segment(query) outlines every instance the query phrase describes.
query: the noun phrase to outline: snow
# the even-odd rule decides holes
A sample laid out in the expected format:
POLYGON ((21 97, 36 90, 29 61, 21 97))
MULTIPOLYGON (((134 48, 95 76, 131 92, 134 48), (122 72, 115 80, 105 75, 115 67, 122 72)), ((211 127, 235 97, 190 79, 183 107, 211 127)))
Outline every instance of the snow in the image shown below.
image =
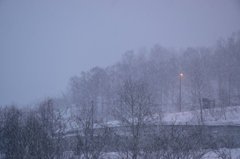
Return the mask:
MULTIPOLYGON (((215 126, 223 125, 240 126, 240 106, 232 106, 230 107, 225 107, 224 109, 220 108, 215 108, 211 110, 209 109, 204 109, 203 112, 204 124, 207 125, 215 126)), ((159 124, 170 125, 174 124, 175 125, 198 125, 200 120, 200 113, 199 109, 194 111, 190 111, 173 113, 168 113, 163 115, 163 117, 159 123, 159 124)), ((103 126, 102 125, 110 127, 117 127, 122 126, 120 122, 116 120, 112 120, 105 123, 100 124, 94 124, 94 128, 100 128, 103 126)), ((71 131, 77 130, 81 130, 83 128, 80 128, 76 121, 68 121, 66 132, 71 131)), ((67 117, 70 117, 70 110, 68 110, 67 113, 67 117)), ((156 118, 159 117, 159 114, 155 114, 156 118)))
MULTIPOLYGON (((206 109, 203 110, 203 114, 204 124, 209 125, 227 125, 240 126, 240 106, 231 106, 233 107, 228 107, 224 108, 224 111, 222 108, 206 109)), ((183 125, 187 124, 189 125, 193 125, 197 124, 200 120, 200 111, 198 110, 194 111, 192 111, 173 113, 165 114, 162 120, 165 124, 172 124, 183 125)))
MULTIPOLYGON (((230 106, 232 107, 219 108, 209 109, 205 109, 203 110, 203 114, 204 124, 207 125, 213 125, 211 126, 218 125, 225 125, 240 126, 240 106, 230 106)), ((166 125, 173 125, 171 124, 180 125, 196 125, 199 123, 200 119, 200 113, 199 109, 194 111, 190 111, 173 113, 169 113, 165 114, 160 122, 166 125)), ((115 127, 120 126, 120 122, 115 120, 114 121, 110 121, 105 124, 109 126, 110 127, 115 127)), ((159 114, 154 115, 159 117, 159 114)))
MULTIPOLYGON (((213 110, 207 109, 203 110, 203 112, 204 124, 209 125, 227 125, 240 126, 240 106, 233 106, 231 107, 227 107, 223 110, 220 109, 222 108, 214 108, 213 110), (217 114, 218 112, 218 118, 211 112, 209 111, 213 111, 217 114)), ((171 124, 180 125, 193 125, 198 124, 198 123, 200 119, 200 111, 198 110, 194 111, 190 111, 184 112, 172 113, 164 114, 164 115, 161 122, 162 122, 167 125, 171 124)), ((120 122, 115 120, 113 121, 106 122, 108 123, 106 124, 110 127, 120 126, 120 122)), ((158 114, 155 115, 158 116, 158 114)))
POLYGON ((229 158, 231 157, 232 159, 236 159, 240 158, 240 148, 234 149, 229 149, 223 148, 219 150, 218 151, 218 152, 211 151, 206 154, 201 158, 204 159, 215 159, 220 158, 217 153, 219 152, 223 153, 224 152, 227 157, 225 158, 229 158))
MULTIPOLYGON (((240 106, 230 106, 232 107, 219 108, 209 109, 205 109, 203 110, 203 114, 204 124, 209 125, 225 125, 240 126, 240 106)), ((199 109, 194 111, 189 111, 173 113, 167 113, 163 115, 163 117, 159 123, 168 125, 172 124, 179 125, 197 125, 199 121, 200 117, 200 113, 199 109)), ((231 149, 223 148, 222 149, 214 150, 208 150, 210 151, 201 158, 204 159, 213 159, 220 158, 218 154, 224 154, 227 156, 235 159, 240 158, 240 148, 235 149, 231 149)), ((107 152, 103 154, 102 158, 104 159, 113 158, 113 159, 122 158, 123 156, 117 152, 107 152)), ((111 127, 115 127, 122 126, 120 122, 116 120, 115 120, 105 123, 105 126, 111 127)), ((73 129, 74 127, 76 130, 76 124, 74 121, 70 127, 69 125, 69 129, 73 129)), ((94 128, 98 128, 102 126, 99 125, 95 125, 94 123, 94 128)), ((159 114, 156 114, 156 119, 159 114)))
MULTIPOLYGON (((216 151, 211 151, 205 154, 201 159, 217 159, 221 157, 217 154, 220 153, 224 154, 228 157, 227 158, 237 159, 240 158, 240 148, 234 149, 229 149, 223 148, 216 151)), ((122 156, 117 152, 107 152, 109 153, 105 153, 102 157, 104 159, 110 159, 108 158, 114 159, 118 159, 124 157, 122 156)), ((141 157, 137 157, 139 158, 141 159, 141 157)))

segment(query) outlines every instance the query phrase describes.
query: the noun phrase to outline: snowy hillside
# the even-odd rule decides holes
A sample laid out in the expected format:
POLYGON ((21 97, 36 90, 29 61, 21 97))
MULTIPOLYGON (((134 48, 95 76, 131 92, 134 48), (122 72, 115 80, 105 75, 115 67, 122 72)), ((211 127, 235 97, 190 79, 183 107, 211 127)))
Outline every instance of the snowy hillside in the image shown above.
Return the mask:
MULTIPOLYGON (((207 125, 235 125, 240 126, 240 106, 233 106, 231 107, 220 108, 208 109, 204 109, 203 111, 203 115, 204 123, 207 125)), ((200 110, 195 110, 197 111, 191 111, 174 113, 164 114, 163 121, 166 124, 190 124, 197 124, 200 120, 200 110)))
MULTIPOLYGON (((203 112, 203 116, 204 124, 209 125, 229 125, 240 126, 240 106, 232 106, 230 107, 220 108, 208 109, 204 109, 203 112)), ((171 124, 180 125, 195 125, 199 124, 200 120, 200 110, 196 110, 194 111, 190 111, 174 113, 169 113, 163 114, 163 117, 161 121, 158 121, 166 125, 173 125, 171 124)), ((108 124, 107 125, 111 127, 120 126, 121 124, 117 121, 110 121, 106 123, 108 124)), ((154 116, 159 116, 158 114, 154 116)))

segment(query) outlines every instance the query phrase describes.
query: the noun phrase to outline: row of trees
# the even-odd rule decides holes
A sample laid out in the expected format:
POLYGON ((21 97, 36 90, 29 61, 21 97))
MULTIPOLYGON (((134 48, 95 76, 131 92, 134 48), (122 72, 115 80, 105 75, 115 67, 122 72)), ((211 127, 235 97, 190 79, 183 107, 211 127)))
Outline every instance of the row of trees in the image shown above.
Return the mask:
MULTIPOLYGON (((219 40, 214 48, 189 48, 179 53, 171 50, 166 49, 156 44, 150 51, 142 48, 137 55, 132 51, 125 53, 121 61, 114 65, 104 69, 96 67, 87 72, 82 72, 80 76, 75 76, 70 78, 68 91, 65 96, 71 104, 77 107, 89 107, 92 100, 95 102, 95 110, 97 116, 107 120, 116 118, 110 115, 114 106, 117 106, 118 98, 118 93, 126 80, 129 79, 137 81, 143 81, 147 84, 156 104, 158 105, 158 108, 165 112, 179 111, 180 104, 184 111, 189 110, 202 110, 205 106, 206 102, 213 107, 215 106, 223 108, 227 106, 240 104, 240 33, 231 36, 228 40, 219 40), (180 86, 179 77, 180 73, 184 73, 181 82, 181 101, 180 98, 180 86)), ((201 115, 202 121, 204 115, 201 115)))
MULTIPOLYGON (((93 105, 83 108, 78 106, 80 109, 74 109, 75 114, 79 119, 75 119, 84 123, 78 125, 78 129, 88 130, 89 132, 83 135, 78 134, 82 139, 89 138, 87 134, 92 135, 91 137, 96 136, 101 139, 103 148, 105 145, 107 149, 100 149, 103 155, 105 151, 116 152, 124 158, 160 158, 202 158, 207 153, 212 151, 224 156, 231 156, 231 150, 225 155, 226 151, 222 152, 221 148, 225 147, 232 148, 240 147, 240 143, 236 140, 240 137, 238 133, 240 129, 237 126, 237 130, 233 131, 234 134, 230 134, 229 130, 223 131, 218 129, 214 131, 220 131, 220 134, 214 134, 210 127, 205 126, 203 121, 198 125, 194 126, 190 125, 177 125, 173 124, 168 126, 161 120, 164 113, 156 102, 156 98, 153 93, 152 93, 148 83, 141 79, 126 78, 118 89, 115 102, 111 109, 111 113, 107 114, 114 119, 109 122, 104 122, 104 118, 93 114, 93 105), (100 128, 107 128, 108 132, 104 129, 103 133, 99 133, 100 128), (89 127, 84 127, 84 125, 89 125, 89 127), (94 118, 94 122, 90 121, 94 118), (92 126, 92 130, 88 128, 92 126)), ((94 141, 92 146, 94 145, 99 148, 99 143, 94 141)), ((97 156, 91 155, 89 156, 99 158, 100 154, 99 152, 97 156)))
POLYGON ((119 123, 113 127, 98 119, 94 119, 92 108, 87 109, 83 109, 77 113, 59 110, 56 106, 52 99, 47 99, 40 103, 37 109, 30 110, 20 109, 13 106, 2 109, 1 114, 0 152, 1 158, 70 158, 75 156, 75 158, 102 158, 106 152, 112 151, 117 152, 119 156, 130 158, 135 158, 139 157, 146 158, 200 158, 209 151, 215 151, 222 155, 231 155, 231 152, 222 154, 221 147, 226 146, 233 148, 240 145, 235 142, 239 135, 230 140, 225 133, 221 136, 214 136, 205 126, 179 126, 177 125, 163 126, 161 122, 161 116, 156 116, 155 113, 157 110, 153 102, 151 95, 145 82, 141 81, 137 81, 127 80, 119 92, 118 103, 119 108, 112 114, 118 119, 119 123))
POLYGON ((63 112, 59 110, 54 107, 52 99, 48 99, 39 104, 38 108, 33 110, 27 109, 20 109, 15 106, 6 107, 0 110, 0 117, 1 121, 0 126, 0 158, 13 159, 17 158, 21 158, 25 159, 30 158, 34 159, 41 158, 51 159, 54 158, 61 158, 62 151, 65 150, 64 146, 65 144, 63 138, 66 125, 64 124, 63 119, 63 112))
MULTIPOLYGON (((132 51, 125 53, 121 62, 103 69, 96 67, 87 72, 83 72, 78 76, 71 77, 69 81, 69 88, 61 99, 47 99, 38 104, 35 109, 20 109, 13 106, 2 108, 0 112, 0 158, 91 158, 101 158, 108 152, 117 152, 119 156, 135 159, 139 157, 144 158, 200 158, 209 151, 214 151, 220 155, 226 155, 226 151, 222 152, 221 147, 226 146, 232 148, 240 145, 235 141, 239 134, 235 134, 231 140, 227 134, 216 135, 204 126, 204 109, 203 97, 219 108, 240 104, 240 32, 226 40, 220 40, 214 48, 189 48, 180 53, 156 45, 149 51, 141 49, 137 55, 132 51), (175 125, 165 126, 162 120, 164 113, 178 111, 181 104, 184 110, 200 110, 199 126, 179 126, 175 125), (180 88, 179 77, 180 73, 184 74, 182 80, 182 99, 180 104, 179 93, 180 88)), ((223 108, 216 119, 222 118, 223 108)))
POLYGON ((5 108, 1 110, 0 157, 4 159, 21 158, 25 159, 32 158, 44 158, 61 159, 82 158, 91 159, 104 158, 108 152, 115 152, 119 157, 126 158, 154 158, 158 159, 175 158, 200 158, 210 151, 214 152, 222 158, 232 156, 231 151, 226 149, 221 148, 226 147, 232 149, 240 146, 238 133, 240 128, 236 126, 236 130, 231 129, 223 131, 216 129, 220 134, 214 134, 211 127, 203 125, 174 125, 166 125, 161 121, 162 113, 158 108, 154 101, 153 97, 146 82, 137 80, 127 79, 123 84, 118 93, 117 102, 117 108, 113 110, 112 114, 117 121, 105 122, 100 117, 96 118, 94 114, 93 103, 90 107, 77 109, 59 110, 56 104, 57 102, 52 99, 47 99, 40 103, 38 108, 30 110, 20 109, 13 106, 5 108))

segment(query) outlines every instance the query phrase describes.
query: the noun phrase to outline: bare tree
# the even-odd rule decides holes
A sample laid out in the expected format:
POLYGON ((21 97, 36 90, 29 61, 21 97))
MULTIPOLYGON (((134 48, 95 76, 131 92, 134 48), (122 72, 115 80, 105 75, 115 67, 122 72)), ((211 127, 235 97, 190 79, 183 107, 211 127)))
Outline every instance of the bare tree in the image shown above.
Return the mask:
POLYGON ((224 40, 222 39, 218 41, 216 47, 214 57, 214 62, 216 73, 216 79, 218 84, 218 88, 219 104, 226 106, 235 105, 240 103, 239 99, 240 82, 239 84, 240 75, 239 77, 240 71, 240 66, 239 62, 240 58, 239 52, 240 48, 239 46, 240 42, 240 32, 236 33, 238 34, 233 34, 228 40, 224 40))
POLYGON ((76 134, 76 140, 74 148, 75 154, 76 157, 89 159, 91 158, 96 159, 102 156, 105 148, 105 146, 108 141, 108 136, 110 135, 110 131, 103 122, 103 121, 98 118, 95 118, 95 113, 93 108, 94 104, 93 101, 89 103, 89 107, 78 107, 78 110, 73 113, 72 114, 72 129, 74 130, 74 134, 76 134))
POLYGON ((36 113, 37 118, 40 126, 41 128, 41 133, 39 133, 39 136, 41 140, 41 148, 42 158, 60 158, 63 152, 64 145, 63 140, 66 127, 66 123, 64 121, 64 114, 67 111, 63 110, 58 110, 54 104, 54 103, 53 99, 49 98, 40 103, 40 104, 36 113))
POLYGON ((148 124, 152 124, 154 119, 153 114, 156 113, 161 113, 156 111, 156 107, 155 100, 148 87, 148 85, 145 81, 141 80, 134 80, 130 78, 128 78, 120 88, 118 95, 119 95, 118 102, 114 110, 114 115, 117 120, 121 123, 121 126, 126 127, 129 129, 129 135, 130 143, 129 150, 131 153, 133 159, 136 159, 137 157, 140 153, 140 143, 144 141, 141 140, 141 135, 143 134, 143 130, 146 125, 148 124))
POLYGON ((204 115, 203 108, 204 110, 203 98, 207 98, 205 97, 211 98, 212 93, 213 91, 208 72, 209 69, 207 64, 207 60, 210 53, 209 49, 203 48, 198 49, 188 48, 184 54, 184 60, 183 67, 185 74, 185 81, 186 79, 185 85, 188 95, 192 101, 191 102, 194 107, 198 106, 198 107, 200 111, 200 122, 203 123, 204 121, 204 115))
POLYGON ((1 132, 0 139, 1 137, 0 146, 0 151, 1 155, 5 156, 5 158, 11 158, 9 159, 16 158, 23 158, 24 156, 24 149, 23 130, 23 125, 22 118, 23 114, 21 110, 16 107, 17 106, 12 105, 12 106, 3 108, 1 114, 1 129, 0 134, 1 132))

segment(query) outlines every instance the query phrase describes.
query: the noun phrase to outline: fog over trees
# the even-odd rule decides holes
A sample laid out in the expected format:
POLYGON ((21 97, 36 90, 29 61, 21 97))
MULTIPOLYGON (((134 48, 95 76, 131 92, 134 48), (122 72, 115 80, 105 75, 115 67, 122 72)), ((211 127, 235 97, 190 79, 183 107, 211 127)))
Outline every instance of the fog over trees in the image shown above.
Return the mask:
POLYGON ((229 117, 225 114, 229 106, 240 106, 240 31, 226 39, 219 39, 214 47, 208 48, 203 47, 186 49, 181 51, 175 51, 156 44, 149 50, 143 48, 138 51, 127 51, 119 62, 106 68, 95 67, 88 71, 70 77, 68 86, 62 97, 56 98, 49 97, 30 108, 20 108, 14 104, 0 108, 0 159, 31 159, 44 158, 48 159, 107 158, 145 158, 168 159, 202 158, 206 153, 213 152, 223 159, 233 157, 230 149, 240 148, 239 133, 239 126, 235 128, 231 135, 227 133, 229 127, 227 126, 216 134, 205 124, 206 118, 210 116, 217 120, 221 119, 225 120, 229 117), (162 120, 165 114, 172 113, 181 113, 192 111, 196 120, 194 124, 190 122, 183 125, 175 123, 166 124, 162 120), (114 157, 106 155, 114 152, 114 157))

